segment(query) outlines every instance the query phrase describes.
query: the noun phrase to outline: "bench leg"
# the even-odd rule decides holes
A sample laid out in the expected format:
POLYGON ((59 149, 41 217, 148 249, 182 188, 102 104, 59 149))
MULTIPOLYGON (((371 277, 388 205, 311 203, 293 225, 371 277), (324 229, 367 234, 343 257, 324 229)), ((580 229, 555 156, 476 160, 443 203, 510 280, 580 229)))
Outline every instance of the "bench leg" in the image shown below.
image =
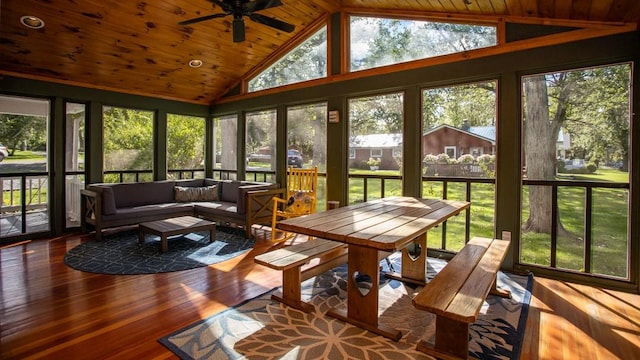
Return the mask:
POLYGON ((467 359, 469 348, 469 324, 464 322, 459 322, 443 316, 436 315, 436 325, 435 344, 431 344, 425 340, 419 342, 416 349, 429 355, 444 359, 467 359))
POLYGON ((275 294, 272 295, 272 299, 283 303, 294 308, 307 313, 312 312, 315 310, 314 306, 301 300, 301 272, 300 267, 295 267, 283 270, 283 276, 282 297, 275 294))

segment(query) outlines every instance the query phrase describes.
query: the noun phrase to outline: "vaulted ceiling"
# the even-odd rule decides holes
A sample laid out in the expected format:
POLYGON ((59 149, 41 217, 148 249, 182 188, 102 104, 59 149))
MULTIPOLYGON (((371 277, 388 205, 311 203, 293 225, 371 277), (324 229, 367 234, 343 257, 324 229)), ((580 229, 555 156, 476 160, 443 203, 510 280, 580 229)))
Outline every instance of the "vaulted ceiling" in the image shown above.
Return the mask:
POLYGON ((542 23, 557 20, 609 25, 640 22, 640 1, 636 0, 281 0, 283 5, 262 10, 258 13, 295 25, 295 31, 288 33, 245 19, 246 41, 235 43, 232 37, 232 15, 181 27, 178 22, 221 12, 212 0, 168 0, 160 1, 138 0, 5 0, 0 3, 0 74, 47 81, 210 105, 239 83, 245 75, 270 58, 272 53, 289 46, 305 34, 305 30, 337 12, 364 12, 379 11, 407 16, 442 15, 467 19, 542 23), (31 30, 20 23, 20 17, 31 15, 43 19, 45 27, 31 30), (197 69, 187 65, 192 58, 202 60, 203 65, 197 69))

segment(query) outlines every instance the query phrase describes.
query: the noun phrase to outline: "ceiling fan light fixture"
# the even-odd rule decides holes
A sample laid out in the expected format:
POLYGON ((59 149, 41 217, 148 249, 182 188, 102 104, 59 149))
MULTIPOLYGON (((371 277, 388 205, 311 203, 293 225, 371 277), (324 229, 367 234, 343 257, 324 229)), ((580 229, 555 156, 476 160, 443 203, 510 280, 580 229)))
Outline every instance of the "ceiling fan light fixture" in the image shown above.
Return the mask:
POLYGON ((245 39, 245 26, 243 18, 241 16, 239 17, 234 17, 233 22, 233 42, 243 42, 245 39))
POLYGON ((259 11, 284 5, 280 0, 207 0, 220 8, 224 12, 207 15, 192 19, 181 21, 177 25, 185 26, 216 18, 222 18, 230 15, 233 16, 232 28, 233 36, 233 42, 237 43, 245 41, 245 29, 244 16, 252 21, 258 23, 289 33, 293 32, 296 29, 294 25, 274 18, 256 13, 259 11))
POLYGON ((23 16, 20 18, 20 22, 25 26, 32 29, 39 29, 44 27, 44 21, 39 18, 35 16, 27 15, 29 16, 23 16))
POLYGON ((189 61, 188 65, 192 68, 198 68, 202 66, 203 65, 203 61, 199 59, 193 59, 189 61))

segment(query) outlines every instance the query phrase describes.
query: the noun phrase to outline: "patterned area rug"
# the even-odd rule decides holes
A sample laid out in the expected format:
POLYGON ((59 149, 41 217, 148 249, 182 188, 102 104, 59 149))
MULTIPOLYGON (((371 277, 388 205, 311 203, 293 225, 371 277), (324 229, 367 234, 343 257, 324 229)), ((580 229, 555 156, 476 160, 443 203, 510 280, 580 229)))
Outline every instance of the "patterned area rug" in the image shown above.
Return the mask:
MULTIPOLYGON (((433 339, 435 328, 435 315, 414 309, 410 299, 421 289, 393 280, 381 279, 380 302, 380 323, 389 325, 404 332, 400 341, 395 342, 325 315, 329 308, 345 306, 346 292, 346 266, 342 266, 303 282, 303 297, 316 306, 316 312, 307 314, 271 300, 270 296, 275 289, 253 299, 193 324, 158 340, 182 359, 433 359, 425 354, 414 349, 421 338, 433 339)), ((533 277, 518 276, 499 272, 497 285, 512 291, 513 299, 505 299, 490 295, 485 302, 479 320, 471 325, 469 357, 483 359, 518 359, 527 315, 533 277)), ((429 258, 428 263, 428 275, 431 279, 446 263, 441 260, 429 258)), ((391 256, 392 267, 399 270, 399 253, 391 256)), ((389 268, 384 260, 381 264, 383 273, 389 268)))
POLYGON ((183 270, 206 266, 233 258, 242 254, 253 248, 255 241, 251 239, 246 239, 245 232, 241 230, 217 226, 216 231, 216 238, 213 242, 209 242, 209 231, 174 236, 168 238, 168 250, 165 254, 160 251, 160 237, 147 234, 144 244, 139 244, 137 229, 104 236, 102 241, 92 240, 81 244, 69 250, 65 256, 64 260, 67 265, 75 269, 87 272, 105 274, 148 274, 183 270))

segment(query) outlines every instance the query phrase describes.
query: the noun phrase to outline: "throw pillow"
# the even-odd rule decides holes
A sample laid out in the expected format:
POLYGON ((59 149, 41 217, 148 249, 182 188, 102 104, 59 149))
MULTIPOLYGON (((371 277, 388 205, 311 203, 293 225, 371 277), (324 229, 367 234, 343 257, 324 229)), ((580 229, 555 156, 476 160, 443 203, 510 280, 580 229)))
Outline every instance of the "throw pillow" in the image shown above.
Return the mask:
POLYGON ((298 191, 293 195, 289 198, 286 209, 283 211, 295 214, 310 214, 312 209, 313 201, 313 197, 302 191, 298 191))
POLYGON ((214 186, 198 187, 189 187, 175 186, 175 200, 178 202, 191 202, 214 201, 218 201, 218 195, 217 186, 213 185, 214 186))

